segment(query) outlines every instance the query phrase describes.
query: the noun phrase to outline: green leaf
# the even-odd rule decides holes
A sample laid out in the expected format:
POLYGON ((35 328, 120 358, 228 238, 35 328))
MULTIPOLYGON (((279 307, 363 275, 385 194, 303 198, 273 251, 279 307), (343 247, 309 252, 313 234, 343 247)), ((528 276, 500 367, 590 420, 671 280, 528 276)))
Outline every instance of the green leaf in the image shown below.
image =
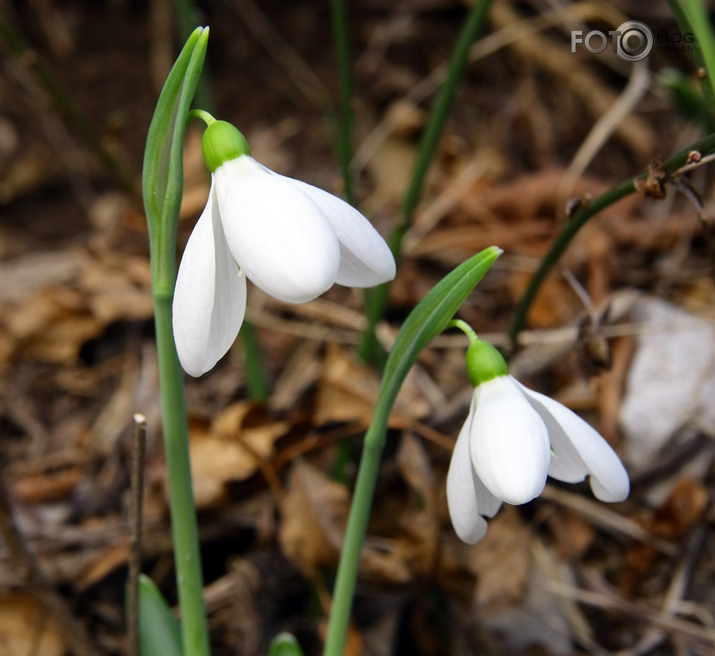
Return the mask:
POLYGON ((181 633, 179 624, 161 593, 151 579, 144 575, 139 576, 139 624, 140 652, 141 656, 183 656, 181 633))
POLYGON ((713 132, 713 123, 711 119, 705 98, 695 86, 689 76, 682 72, 672 68, 666 68, 661 71, 659 75, 660 82, 670 93, 676 106, 681 114, 686 118, 700 123, 707 134, 713 132))
POLYGON ((408 316, 398 334, 385 366, 383 381, 378 400, 376 414, 383 409, 389 412, 405 377, 422 350, 438 335, 445 330, 460 306, 503 251, 499 247, 493 246, 480 252, 455 269, 432 288, 408 316))
POLYGON ((147 137, 143 170, 143 195, 152 252, 152 274, 156 289, 162 292, 173 290, 175 271, 168 269, 166 262, 175 262, 176 232, 183 189, 183 147, 185 130, 190 107, 201 73, 207 50, 209 29, 198 27, 190 36, 175 63, 166 81, 157 103, 147 137))
POLYGON ((269 649, 268 656, 303 656, 303 652, 297 640, 290 633, 279 633, 273 640, 269 649))

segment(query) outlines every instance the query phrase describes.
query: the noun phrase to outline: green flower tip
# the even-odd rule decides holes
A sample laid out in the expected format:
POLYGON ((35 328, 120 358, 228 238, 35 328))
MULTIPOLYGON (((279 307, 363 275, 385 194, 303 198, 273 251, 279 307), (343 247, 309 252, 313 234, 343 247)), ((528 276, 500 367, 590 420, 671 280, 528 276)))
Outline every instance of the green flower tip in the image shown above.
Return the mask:
POLYGON ((290 634, 286 632, 277 635, 272 642, 269 649, 269 656, 303 656, 303 653, 296 639, 290 634))
POLYGON ((472 384, 476 388, 481 384, 502 376, 508 375, 509 371, 508 366, 503 357, 495 347, 488 343, 481 340, 476 340, 471 343, 467 351, 466 360, 466 364, 468 375, 472 384))
POLYGON ((235 159, 243 155, 250 155, 250 149, 244 136, 237 128, 225 121, 214 120, 207 126, 202 139, 202 152, 206 165, 212 173, 225 162, 235 159))

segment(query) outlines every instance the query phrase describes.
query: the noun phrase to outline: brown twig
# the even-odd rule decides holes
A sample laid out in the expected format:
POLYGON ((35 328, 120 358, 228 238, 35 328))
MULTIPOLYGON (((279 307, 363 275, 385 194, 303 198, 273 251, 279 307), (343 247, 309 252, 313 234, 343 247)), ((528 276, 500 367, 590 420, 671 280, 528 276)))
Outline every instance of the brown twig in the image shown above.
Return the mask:
POLYGON ((65 643, 76 656, 100 656, 89 640, 84 627, 70 612, 64 599, 52 588, 39 568, 32 554, 29 550, 18 528, 14 518, 10 499, 4 478, 0 478, 0 532, 18 577, 31 593, 37 597, 55 622, 64 639, 65 643))
POLYGON ((136 413, 133 418, 131 481, 131 496, 129 512, 129 519, 131 532, 130 543, 127 622, 128 646, 128 656, 139 656, 140 650, 139 625, 139 579, 142 563, 142 528, 145 454, 146 430, 146 417, 142 414, 136 413))

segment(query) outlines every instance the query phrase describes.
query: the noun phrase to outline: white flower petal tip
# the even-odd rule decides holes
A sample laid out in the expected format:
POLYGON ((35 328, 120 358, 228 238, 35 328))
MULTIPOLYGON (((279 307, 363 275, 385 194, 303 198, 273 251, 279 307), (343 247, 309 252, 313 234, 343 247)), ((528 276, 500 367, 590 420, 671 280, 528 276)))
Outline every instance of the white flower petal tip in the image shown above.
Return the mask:
POLYGON ((447 496, 449 513, 455 532, 462 541, 469 544, 474 544, 485 536, 487 528, 487 522, 485 518, 494 516, 502 503, 487 491, 474 472, 469 453, 469 444, 471 425, 471 412, 470 417, 465 424, 456 443, 447 478, 447 496))
POLYGON ((340 244, 340 266, 336 279, 336 283, 347 286, 358 287, 371 287, 393 280, 396 274, 396 266, 393 254, 387 244, 367 219, 357 210, 346 202, 321 189, 299 181, 288 180, 305 193, 320 209, 328 220, 340 244))
POLYGON ((488 490, 496 497, 514 505, 522 504, 532 500, 542 492, 545 484, 550 460, 548 433, 543 422, 524 397, 512 377, 507 375, 498 377, 481 384, 475 390, 476 407, 470 444, 472 462, 477 474, 488 490))
POLYGON ((183 255, 177 277, 172 310, 172 321, 175 342, 180 363, 186 372, 197 377, 209 371, 228 350, 237 336, 244 317, 246 304, 246 283, 228 249, 218 217, 214 194, 212 189, 209 202, 190 237, 183 255))
POLYGON ((215 165, 208 204, 187 244, 178 275, 175 293, 173 325, 180 362, 187 373, 197 377, 211 369, 230 347, 237 334, 245 314, 247 278, 270 295, 289 303, 302 303, 316 298, 336 283, 366 288, 386 282, 395 277, 395 262, 390 249, 366 218, 348 204, 320 189, 275 173, 259 164, 249 155, 244 154, 215 165))
POLYGON ((482 538, 486 531, 486 518, 494 516, 503 502, 519 505, 534 499, 543 491, 547 475, 565 482, 579 482, 590 476, 591 488, 598 499, 608 502, 623 501, 629 495, 629 480, 626 470, 616 454, 600 434, 576 414, 554 400, 526 388, 509 375, 503 375, 482 383, 475 388, 469 414, 456 443, 447 478, 447 497, 451 521, 458 536, 465 542, 472 544, 482 538))
POLYGON ((566 482, 580 482, 590 475, 590 484, 595 496, 601 501, 610 502, 619 502, 626 499, 630 491, 629 479, 625 468, 613 449, 597 431, 572 411, 556 401, 544 395, 520 386, 534 408, 540 415, 548 429, 554 453, 549 470, 549 475, 558 480, 566 482))

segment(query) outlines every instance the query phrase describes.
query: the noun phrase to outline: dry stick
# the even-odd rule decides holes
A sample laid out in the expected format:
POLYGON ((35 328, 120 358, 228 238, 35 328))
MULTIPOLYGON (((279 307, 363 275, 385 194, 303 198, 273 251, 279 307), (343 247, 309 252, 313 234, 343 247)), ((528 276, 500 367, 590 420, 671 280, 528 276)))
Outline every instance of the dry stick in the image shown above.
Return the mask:
POLYGON ((4 479, 0 479, 0 534, 6 546, 10 560, 16 569, 17 576, 22 582, 41 602, 56 624, 63 637, 65 643, 76 656, 100 656, 89 640, 84 627, 69 611, 64 599, 53 589, 40 570, 33 556, 27 547, 14 519, 9 495, 4 479))
MULTIPOLYGON (((695 563, 704 545, 705 528, 701 525, 694 529, 687 543, 684 555, 678 565, 664 599, 662 611, 669 615, 674 616, 686 592, 691 577, 693 573, 695 563)), ((634 647, 617 652, 614 656, 641 656, 653 650, 665 640, 667 635, 664 629, 652 625, 634 647)))
POLYGON ((128 626, 128 656, 139 656, 140 650, 139 621, 139 576, 141 572, 142 556, 142 528, 145 454, 146 430, 146 417, 138 412, 133 418, 132 449, 131 478, 131 496, 129 512, 130 532, 130 545, 127 618, 128 626))
POLYGON ((561 222, 566 218, 564 210, 576 183, 602 148, 626 118, 630 116, 636 106, 650 87, 650 76, 646 62, 641 62, 634 63, 628 84, 622 92, 596 122, 574 156, 559 185, 557 196, 557 208, 561 215, 557 217, 561 222))

